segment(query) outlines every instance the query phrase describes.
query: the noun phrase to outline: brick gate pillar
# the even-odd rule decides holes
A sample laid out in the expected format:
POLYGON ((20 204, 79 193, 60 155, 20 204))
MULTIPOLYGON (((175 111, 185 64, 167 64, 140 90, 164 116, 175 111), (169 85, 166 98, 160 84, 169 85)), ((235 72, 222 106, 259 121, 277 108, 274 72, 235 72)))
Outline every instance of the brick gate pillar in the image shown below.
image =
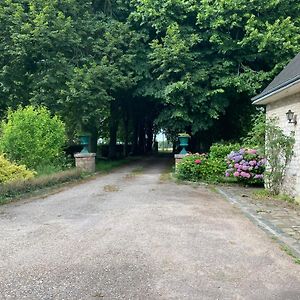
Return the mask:
POLYGON ((96 155, 95 153, 78 153, 74 155, 75 159, 76 168, 80 169, 81 171, 90 173, 94 173, 96 169, 95 159, 96 155))

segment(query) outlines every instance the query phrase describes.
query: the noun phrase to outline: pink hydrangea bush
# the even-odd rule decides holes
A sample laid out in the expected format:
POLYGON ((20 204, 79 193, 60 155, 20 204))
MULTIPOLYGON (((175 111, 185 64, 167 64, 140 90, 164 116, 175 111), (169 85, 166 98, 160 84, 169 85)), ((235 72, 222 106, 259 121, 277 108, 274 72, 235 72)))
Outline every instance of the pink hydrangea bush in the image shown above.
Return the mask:
POLYGON ((228 168, 226 171, 226 177, 235 177, 239 181, 250 184, 262 184, 264 181, 264 174, 266 162, 267 162, 265 158, 260 156, 257 151, 258 150, 252 149, 241 149, 238 151, 232 151, 227 157, 227 164, 228 168))

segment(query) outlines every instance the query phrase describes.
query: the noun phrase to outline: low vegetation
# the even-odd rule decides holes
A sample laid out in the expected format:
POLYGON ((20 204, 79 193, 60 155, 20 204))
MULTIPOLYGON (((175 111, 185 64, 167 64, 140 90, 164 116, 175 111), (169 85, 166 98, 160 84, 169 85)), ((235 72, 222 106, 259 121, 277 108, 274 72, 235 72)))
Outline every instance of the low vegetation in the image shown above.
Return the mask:
POLYGON ((83 178, 83 174, 79 171, 75 169, 71 169, 69 170, 63 171, 49 175, 40 176, 32 179, 24 180, 13 181, 0 185, 0 205, 8 202, 15 198, 26 195, 29 195, 36 191, 55 186, 58 186, 64 183, 69 182, 83 178))
POLYGON ((227 157, 227 162, 228 168, 225 173, 226 177, 234 177, 240 182, 247 184, 258 184, 262 185, 264 181, 264 176, 266 161, 266 159, 259 154, 257 150, 253 149, 243 149, 243 148, 237 151, 232 151, 227 157))
POLYGON ((288 195, 280 193, 281 194, 275 195, 271 192, 269 190, 263 189, 261 190, 260 190, 253 192, 253 196, 258 199, 269 200, 283 201, 294 204, 298 205, 298 204, 295 200, 295 199, 288 195))
POLYGON ((241 183, 247 185, 266 186, 267 190, 266 192, 274 196, 283 197, 279 195, 285 175, 286 168, 293 155, 293 150, 295 141, 293 132, 290 136, 285 134, 281 128, 276 124, 277 120, 273 119, 266 120, 265 113, 262 111, 254 115, 252 121, 252 127, 247 134, 245 138, 240 139, 240 143, 229 144, 231 143, 217 143, 212 146, 207 154, 190 154, 186 156, 178 166, 176 172, 177 179, 191 181, 203 181, 219 183, 224 182, 231 178, 231 182, 241 183))
POLYGON ((266 178, 265 182, 268 189, 273 195, 277 195, 280 193, 283 183, 287 167, 293 155, 293 151, 295 142, 294 133, 290 136, 286 135, 280 127, 276 125, 277 121, 276 119, 267 120, 266 133, 266 157, 268 161, 268 165, 265 174, 266 178))
POLYGON ((99 172, 105 173, 110 171, 116 168, 124 165, 129 163, 133 161, 138 158, 123 158, 125 159, 112 160, 108 160, 102 159, 104 160, 98 160, 96 164, 96 171, 99 172))
POLYGON ((14 181, 24 181, 30 179, 31 179, 35 176, 35 172, 29 170, 23 165, 19 165, 12 163, 5 158, 4 155, 0 155, 0 184, 1 184, 14 181))
POLYGON ((226 159, 226 155, 239 146, 239 144, 215 144, 212 145, 208 154, 191 154, 186 156, 178 166, 176 172, 177 177, 182 180, 194 181, 221 182, 225 181, 225 173, 227 169, 226 159))

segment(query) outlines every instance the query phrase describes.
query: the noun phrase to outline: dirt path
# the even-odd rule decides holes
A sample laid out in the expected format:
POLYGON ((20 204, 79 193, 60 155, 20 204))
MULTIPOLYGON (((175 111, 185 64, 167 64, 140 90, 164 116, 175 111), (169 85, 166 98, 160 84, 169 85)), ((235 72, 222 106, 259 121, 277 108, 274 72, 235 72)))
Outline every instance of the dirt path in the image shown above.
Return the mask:
POLYGON ((111 174, 74 187, 43 199, 21 202, 0 207, 0 299, 206 299, 300 299, 300 266, 295 264, 270 238, 221 197, 203 187, 194 187, 161 180, 161 173, 166 165, 163 159, 158 162, 154 161, 145 162, 145 167, 141 168, 138 164, 123 168, 111 174))

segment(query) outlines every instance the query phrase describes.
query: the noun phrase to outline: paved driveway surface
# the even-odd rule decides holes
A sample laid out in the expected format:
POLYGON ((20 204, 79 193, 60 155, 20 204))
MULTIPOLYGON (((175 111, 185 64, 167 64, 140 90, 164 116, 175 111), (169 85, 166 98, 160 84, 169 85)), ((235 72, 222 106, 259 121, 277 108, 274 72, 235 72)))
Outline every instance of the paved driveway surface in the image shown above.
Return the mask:
POLYGON ((278 245, 222 198, 204 187, 194 187, 161 180, 160 174, 165 166, 163 159, 157 162, 153 160, 145 163, 144 170, 136 169, 137 165, 124 168, 109 175, 100 177, 43 199, 21 202, 0 207, 0 299, 206 299, 300 299, 300 266, 295 264, 292 259, 279 249, 278 245))

